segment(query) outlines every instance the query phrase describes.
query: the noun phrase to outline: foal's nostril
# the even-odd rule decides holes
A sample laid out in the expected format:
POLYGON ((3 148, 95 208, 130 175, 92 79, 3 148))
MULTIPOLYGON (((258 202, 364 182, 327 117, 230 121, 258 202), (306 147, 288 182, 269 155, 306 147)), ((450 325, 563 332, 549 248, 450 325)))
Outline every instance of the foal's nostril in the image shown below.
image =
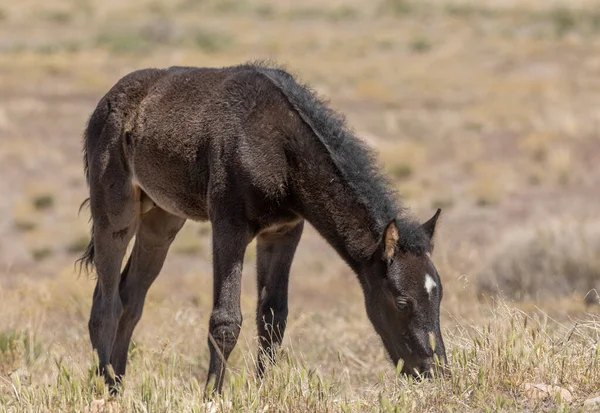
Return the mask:
POLYGON ((434 361, 433 357, 429 357, 423 361, 420 365, 419 367, 419 371, 422 376, 426 378, 431 378, 431 370, 434 365, 434 361))
POLYGON ((431 359, 431 361, 421 364, 421 376, 429 378, 438 377, 450 377, 451 373, 445 357, 440 357, 439 359, 436 357, 431 359))
POLYGON ((424 368, 421 373, 420 376, 422 379, 430 379, 432 378, 432 374, 429 368, 424 368))

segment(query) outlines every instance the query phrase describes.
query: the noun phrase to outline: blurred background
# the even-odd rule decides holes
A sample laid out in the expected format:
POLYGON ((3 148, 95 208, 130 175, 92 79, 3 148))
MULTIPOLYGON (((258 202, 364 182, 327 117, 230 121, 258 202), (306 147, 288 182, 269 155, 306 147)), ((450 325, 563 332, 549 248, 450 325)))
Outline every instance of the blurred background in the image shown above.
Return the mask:
MULTIPOLYGON (((434 256, 444 284, 442 323, 448 335, 476 331, 494 319, 493 310, 498 294, 523 313, 539 311, 560 322, 598 314, 600 283, 600 2, 596 0, 423 0, 323 1, 217 0, 102 0, 0 1, 0 374, 9 382, 15 373, 41 384, 54 374, 48 360, 61 356, 75 366, 86 366, 91 358, 86 328, 94 280, 76 274, 73 264, 88 243, 88 211, 76 212, 87 191, 81 166, 82 131, 97 102, 120 77, 138 68, 178 66, 227 66, 257 59, 274 59, 313 87, 344 115, 360 137, 378 150, 381 161, 415 216, 425 221, 440 206, 443 210, 434 256), (41 346, 38 353, 8 357, 15 342, 32 347, 32 336, 41 346)), ((292 270, 287 344, 322 372, 341 370, 341 381, 351 394, 390 368, 380 344, 365 315, 360 288, 353 274, 311 227, 301 241, 292 270)), ((166 348, 183 357, 193 375, 204 381, 207 364, 206 334, 211 301, 210 224, 188 223, 173 245, 161 276, 150 291, 146 312, 134 336, 136 347, 157 355, 166 348)), ((246 324, 232 366, 244 365, 244 353, 254 352, 255 254, 253 243, 246 254, 242 305, 246 324)))

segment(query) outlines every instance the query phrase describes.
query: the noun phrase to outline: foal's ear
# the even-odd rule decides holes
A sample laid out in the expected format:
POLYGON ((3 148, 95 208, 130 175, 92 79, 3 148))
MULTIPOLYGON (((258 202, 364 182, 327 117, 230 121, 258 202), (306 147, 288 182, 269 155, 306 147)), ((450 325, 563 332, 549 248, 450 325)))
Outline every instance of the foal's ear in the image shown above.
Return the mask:
POLYGON ((399 239, 399 234, 395 219, 388 224, 388 225, 385 231, 384 238, 384 259, 390 261, 393 257, 396 251, 397 244, 399 239))
POLYGON ((435 232, 437 221, 441 213, 441 209, 438 208, 436 212, 433 217, 426 222, 422 224, 422 226, 426 233, 429 237, 430 240, 432 240, 435 233, 435 232))

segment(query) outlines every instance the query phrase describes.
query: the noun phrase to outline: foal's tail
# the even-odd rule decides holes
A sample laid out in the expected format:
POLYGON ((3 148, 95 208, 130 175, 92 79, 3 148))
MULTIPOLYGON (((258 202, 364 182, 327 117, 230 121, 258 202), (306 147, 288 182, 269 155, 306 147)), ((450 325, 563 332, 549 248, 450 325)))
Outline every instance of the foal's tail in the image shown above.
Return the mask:
MULTIPOLYGON (((90 240, 86 248, 82 254, 81 257, 76 260, 76 266, 79 266, 79 274, 84 268, 88 275, 94 267, 94 258, 95 254, 94 241, 94 228, 91 215, 90 220, 91 224, 90 229, 90 240)), ((79 208, 79 213, 85 207, 89 206, 90 199, 88 196, 82 203, 79 208)))
MULTIPOLYGON (((93 269, 94 265, 95 248, 94 247, 94 228, 92 215, 90 215, 90 240, 86 248, 79 259, 76 260, 75 265, 79 267, 79 274, 85 269, 86 274, 90 274, 93 269)), ((90 131, 90 125, 88 122, 83 138, 83 162, 86 181, 89 188, 89 167, 87 145, 88 135, 90 131)), ((90 196, 81 203, 77 214, 81 213, 81 210, 89 206, 90 202, 90 196)))
MULTIPOLYGON (((83 145, 82 149, 84 173, 88 187, 90 183, 89 171, 88 144, 89 141, 97 141, 104 128, 107 119, 110 112, 110 105, 109 100, 105 97, 99 103, 89 120, 83 135, 83 145)), ((79 267, 79 274, 84 268, 88 275, 94 268, 94 258, 95 254, 94 241, 94 233, 93 216, 90 214, 90 221, 91 225, 90 232, 90 240, 88 245, 79 259, 77 259, 75 265, 79 267)), ((79 212, 90 204, 90 198, 88 197, 82 203, 79 208, 79 212)))

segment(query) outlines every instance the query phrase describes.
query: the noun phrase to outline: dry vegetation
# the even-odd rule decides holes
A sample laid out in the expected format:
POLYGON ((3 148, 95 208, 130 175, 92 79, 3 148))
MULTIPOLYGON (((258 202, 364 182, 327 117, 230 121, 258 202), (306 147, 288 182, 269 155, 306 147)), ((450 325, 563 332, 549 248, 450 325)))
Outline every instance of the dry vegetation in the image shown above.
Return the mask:
POLYGON ((497 247, 497 251, 486 265, 479 277, 479 291, 484 294, 499 294, 509 298, 521 301, 530 300, 539 301, 572 296, 573 301, 584 301, 590 304, 600 305, 598 293, 600 289, 600 262, 598 254, 600 250, 600 228, 593 222, 563 218, 557 221, 544 222, 542 226, 516 230, 507 234, 497 247))
POLYGON ((271 0, 98 1, 94 0, 0 1, 0 281, 0 412, 317 411, 576 411, 594 409, 586 400, 600 395, 600 326, 596 290, 600 290, 600 170, 600 98, 600 4, 597 0, 517 1, 404 0, 279 2, 271 0), (144 316, 135 334, 125 394, 110 400, 101 382, 91 375, 93 360, 86 327, 94 281, 74 274, 73 262, 87 242, 87 216, 76 212, 86 193, 80 157, 80 134, 98 98, 121 76, 136 68, 178 65, 222 66, 259 58, 273 58, 287 65, 343 111, 360 136, 377 148, 406 203, 419 217, 428 217, 437 206, 445 208, 434 257, 445 284, 442 318, 452 375, 420 383, 397 377, 364 313, 360 288, 348 269, 310 228, 303 237, 292 272, 290 320, 280 363, 261 384, 252 375, 255 352, 254 244, 247 252, 242 303, 245 321, 241 342, 232 357, 225 395, 210 406, 201 401, 208 359, 206 336, 211 302, 210 225, 189 223, 176 240, 161 276, 150 292, 144 316))

